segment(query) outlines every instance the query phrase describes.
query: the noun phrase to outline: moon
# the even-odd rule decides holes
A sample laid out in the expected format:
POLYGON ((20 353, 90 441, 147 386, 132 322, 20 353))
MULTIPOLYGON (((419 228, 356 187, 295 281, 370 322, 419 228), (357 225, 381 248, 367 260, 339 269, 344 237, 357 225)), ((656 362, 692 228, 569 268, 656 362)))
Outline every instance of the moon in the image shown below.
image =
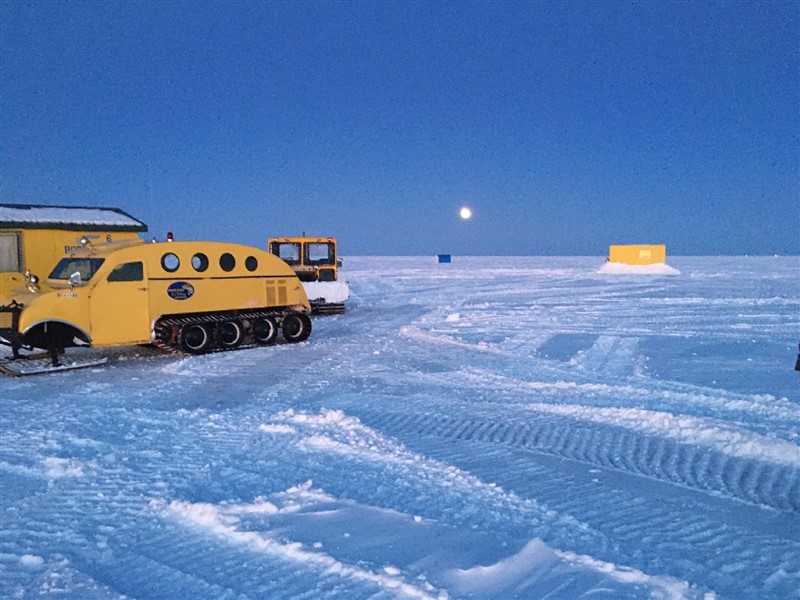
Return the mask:
POLYGON ((468 220, 472 217, 473 213, 472 211, 469 207, 465 206, 460 209, 459 214, 460 218, 463 220, 468 220))

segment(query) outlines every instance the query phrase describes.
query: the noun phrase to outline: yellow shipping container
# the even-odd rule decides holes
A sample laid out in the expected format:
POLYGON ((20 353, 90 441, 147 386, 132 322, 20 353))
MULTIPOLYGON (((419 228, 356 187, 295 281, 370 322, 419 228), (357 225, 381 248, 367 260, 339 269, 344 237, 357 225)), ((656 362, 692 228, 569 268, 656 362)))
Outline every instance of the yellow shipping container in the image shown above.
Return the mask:
POLYGON ((609 248, 609 254, 608 261, 612 263, 618 263, 632 265, 641 265, 662 264, 666 262, 666 245, 611 245, 609 248))

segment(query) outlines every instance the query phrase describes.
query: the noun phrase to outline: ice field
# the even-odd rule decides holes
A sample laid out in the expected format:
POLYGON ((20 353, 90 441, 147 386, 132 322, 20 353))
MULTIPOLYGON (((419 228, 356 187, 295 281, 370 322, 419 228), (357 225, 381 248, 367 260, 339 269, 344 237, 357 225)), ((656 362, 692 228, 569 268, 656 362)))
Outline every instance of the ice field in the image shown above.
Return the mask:
POLYGON ((598 257, 454 257, 453 264, 436 264, 431 257, 345 258, 351 294, 346 315, 316 318, 311 338, 304 343, 190 357, 143 348, 113 351, 106 367, 0 381, 0 597, 96 599, 549 599, 800 599, 800 374, 793 370, 800 340, 800 257, 669 257, 670 274, 603 273, 598 257))

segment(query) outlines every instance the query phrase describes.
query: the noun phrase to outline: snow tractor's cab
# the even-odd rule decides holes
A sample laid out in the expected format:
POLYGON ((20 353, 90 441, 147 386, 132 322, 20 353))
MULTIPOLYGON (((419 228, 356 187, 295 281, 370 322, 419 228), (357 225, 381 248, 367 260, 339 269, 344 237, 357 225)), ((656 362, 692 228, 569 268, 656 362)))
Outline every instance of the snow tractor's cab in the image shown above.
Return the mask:
POLYGON ((345 312, 345 302, 349 297, 349 283, 339 280, 339 269, 342 265, 342 259, 338 256, 336 237, 307 237, 269 237, 268 244, 269 252, 281 259, 294 270, 304 287, 312 305, 312 314, 319 315, 340 314, 345 312))

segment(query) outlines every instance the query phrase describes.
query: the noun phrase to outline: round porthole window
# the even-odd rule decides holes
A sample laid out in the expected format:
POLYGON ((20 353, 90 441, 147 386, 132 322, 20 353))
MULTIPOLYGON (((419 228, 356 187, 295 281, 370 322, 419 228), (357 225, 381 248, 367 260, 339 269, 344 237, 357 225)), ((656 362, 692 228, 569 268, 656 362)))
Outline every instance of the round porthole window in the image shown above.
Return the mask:
POLYGON ((180 265, 180 261, 178 257, 173 253, 168 253, 162 256, 161 263, 163 269, 168 272, 174 272, 178 269, 180 265))
POLYGON ((256 258, 252 256, 248 256, 245 261, 245 266, 248 271, 252 272, 256 270, 258 266, 258 262, 256 258))
POLYGON ((196 253, 192 258, 192 265, 195 270, 199 272, 203 272, 207 270, 209 263, 208 257, 202 253, 196 253))
POLYGON ((225 253, 220 256, 219 264, 223 271, 229 272, 233 270, 235 266, 235 259, 233 255, 229 253, 225 253))

